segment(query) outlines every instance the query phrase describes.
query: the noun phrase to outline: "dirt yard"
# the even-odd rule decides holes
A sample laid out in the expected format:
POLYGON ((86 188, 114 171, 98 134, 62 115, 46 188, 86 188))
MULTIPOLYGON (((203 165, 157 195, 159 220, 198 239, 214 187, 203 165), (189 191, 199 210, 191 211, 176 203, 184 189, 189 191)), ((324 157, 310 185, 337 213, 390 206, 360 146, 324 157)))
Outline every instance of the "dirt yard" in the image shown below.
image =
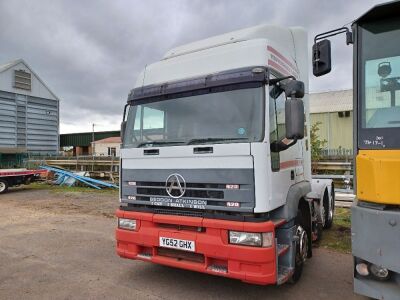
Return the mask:
POLYGON ((314 257, 308 261, 300 281, 297 285, 271 286, 255 286, 228 279, 119 258, 115 253, 114 242, 114 230, 116 223, 114 212, 118 205, 118 192, 100 192, 79 188, 68 190, 57 188, 45 188, 39 185, 13 189, 6 194, 0 195, 0 299, 216 299, 220 298, 231 299, 365 299, 352 294, 352 255, 327 249, 323 246, 314 249, 314 257))

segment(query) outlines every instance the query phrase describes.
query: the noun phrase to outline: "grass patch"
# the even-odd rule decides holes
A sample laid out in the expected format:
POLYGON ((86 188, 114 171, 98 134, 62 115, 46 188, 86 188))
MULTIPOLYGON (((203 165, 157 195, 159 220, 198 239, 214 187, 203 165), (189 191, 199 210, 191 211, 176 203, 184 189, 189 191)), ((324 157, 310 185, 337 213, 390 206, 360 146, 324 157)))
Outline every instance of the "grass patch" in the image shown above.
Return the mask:
POLYGON ((65 186, 53 185, 43 182, 34 182, 29 185, 30 189, 41 190, 47 190, 56 193, 89 193, 116 194, 118 193, 118 189, 108 188, 103 188, 99 190, 95 189, 95 188, 79 186, 70 186, 72 187, 65 186))
POLYGON ((336 208, 335 212, 333 225, 331 229, 325 230, 324 229, 322 239, 317 246, 337 251, 344 253, 351 253, 351 212, 350 208, 336 208))

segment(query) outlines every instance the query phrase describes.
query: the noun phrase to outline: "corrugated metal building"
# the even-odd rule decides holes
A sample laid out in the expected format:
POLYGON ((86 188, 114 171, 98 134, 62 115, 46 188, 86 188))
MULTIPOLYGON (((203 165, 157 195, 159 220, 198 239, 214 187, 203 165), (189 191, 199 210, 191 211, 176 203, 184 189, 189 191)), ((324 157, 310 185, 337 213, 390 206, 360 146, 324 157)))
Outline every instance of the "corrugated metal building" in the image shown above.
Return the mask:
POLYGON ((24 60, 20 59, 0 66, 0 155, 22 153, 53 154, 59 152, 59 99, 30 67, 24 60))
POLYGON ((318 134, 321 140, 326 140, 327 142, 326 149, 333 150, 343 149, 351 151, 353 148, 353 98, 352 90, 342 90, 340 91, 333 91, 318 93, 314 93, 310 94, 310 102, 311 124, 314 124, 320 122, 318 134))
POLYGON ((120 137, 120 131, 100 131, 96 132, 88 132, 76 133, 60 134, 60 147, 73 147, 73 156, 80 155, 92 155, 92 140, 96 141, 107 138, 112 137, 120 137))

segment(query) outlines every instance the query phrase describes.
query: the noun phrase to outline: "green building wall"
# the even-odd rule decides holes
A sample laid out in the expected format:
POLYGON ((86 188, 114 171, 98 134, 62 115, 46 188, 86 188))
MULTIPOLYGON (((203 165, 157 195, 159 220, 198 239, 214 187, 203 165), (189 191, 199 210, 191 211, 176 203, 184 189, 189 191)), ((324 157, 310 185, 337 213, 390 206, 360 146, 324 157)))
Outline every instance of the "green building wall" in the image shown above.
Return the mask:
POLYGON ((343 116, 341 118, 338 112, 312 113, 310 117, 312 125, 318 122, 320 122, 318 134, 320 139, 327 141, 326 148, 331 150, 340 149, 353 149, 353 137, 352 133, 353 119, 353 113, 354 112, 350 111, 350 116, 346 117, 342 111, 343 116))

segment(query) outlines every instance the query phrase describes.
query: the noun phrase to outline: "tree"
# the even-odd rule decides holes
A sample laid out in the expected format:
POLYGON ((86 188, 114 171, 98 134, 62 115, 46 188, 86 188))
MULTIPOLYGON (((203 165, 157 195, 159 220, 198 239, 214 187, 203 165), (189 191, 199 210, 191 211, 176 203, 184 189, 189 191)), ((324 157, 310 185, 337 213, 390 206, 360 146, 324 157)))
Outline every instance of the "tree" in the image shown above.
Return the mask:
POLYGON ((321 140, 318 134, 319 129, 320 130, 319 126, 323 123, 319 122, 316 122, 311 126, 310 131, 311 152, 311 157, 312 161, 317 161, 321 159, 322 152, 325 147, 326 147, 327 141, 328 140, 321 140))

